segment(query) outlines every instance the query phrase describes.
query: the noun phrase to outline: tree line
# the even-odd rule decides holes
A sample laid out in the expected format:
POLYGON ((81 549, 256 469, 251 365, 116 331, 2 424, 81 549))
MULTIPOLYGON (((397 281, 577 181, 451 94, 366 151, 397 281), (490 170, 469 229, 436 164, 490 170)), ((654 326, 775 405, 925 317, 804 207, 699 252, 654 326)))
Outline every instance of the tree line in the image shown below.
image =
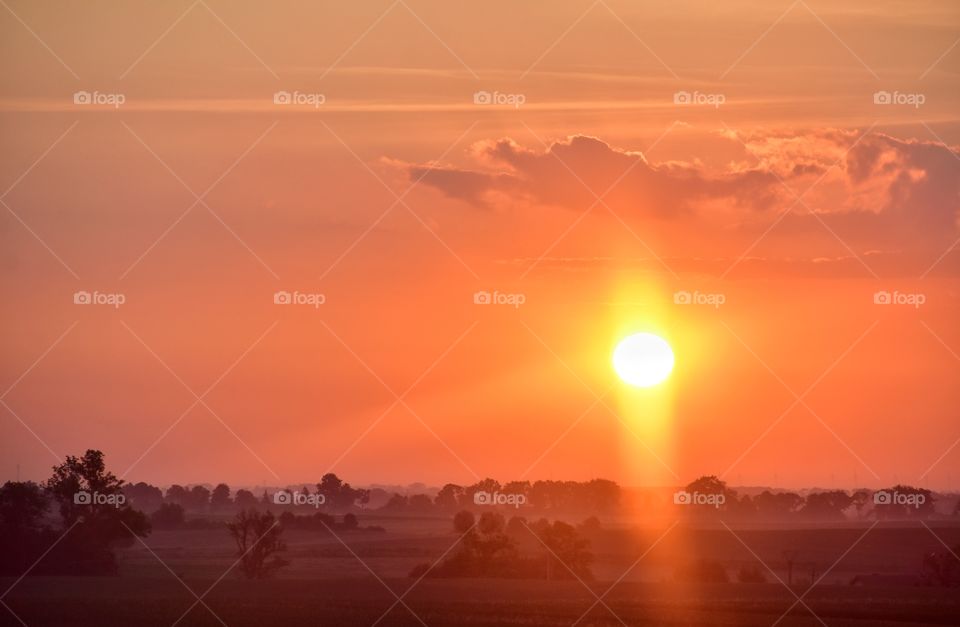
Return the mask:
MULTIPOLYGON (((68 456, 44 483, 6 482, 0 492, 0 575, 19 575, 28 569, 34 574, 101 574, 117 572, 115 550, 148 535, 153 528, 178 527, 185 524, 185 512, 228 513, 234 517, 195 516, 204 526, 225 527, 235 542, 240 572, 252 577, 266 576, 286 563, 279 555, 286 548, 280 536, 284 529, 304 529, 324 532, 383 531, 378 527, 361 527, 355 512, 370 505, 371 490, 355 488, 330 472, 315 485, 257 495, 243 488, 233 493, 227 483, 213 487, 172 485, 165 492, 144 482, 128 485, 107 469, 102 451, 89 450, 81 457, 68 456)), ((562 564, 566 573, 587 577, 591 558, 585 536, 600 526, 594 516, 578 527, 542 518, 529 524, 521 512, 549 512, 556 516, 627 513, 622 489, 613 481, 514 481, 503 484, 489 478, 470 485, 445 484, 434 496, 395 494, 375 511, 390 513, 434 512, 453 518, 455 530, 464 534, 459 549, 435 568, 417 572, 421 576, 544 576, 551 578, 566 576, 555 567, 562 564), (532 533, 546 550, 540 556, 520 555, 516 539, 525 532, 532 533), (477 519, 473 513, 478 507, 487 510, 477 519), (508 522, 502 512, 512 513, 508 522)), ((756 518, 839 521, 860 518, 927 518, 935 516, 937 495, 926 489, 896 484, 885 490, 829 490, 805 494, 765 491, 755 495, 739 494, 716 476, 702 476, 674 493, 673 503, 678 515, 699 518, 747 519, 756 518)), ((960 516, 960 502, 951 515, 960 516)), ((951 569, 954 561, 943 558, 951 569)))
MULTIPOLYGON (((765 490, 755 495, 739 494, 716 476, 703 476, 693 481, 674 494, 673 502, 680 514, 695 518, 722 518, 732 520, 746 520, 757 519, 791 521, 814 521, 930 519, 939 516, 936 509, 937 495, 927 489, 900 484, 877 490, 858 489, 853 491, 837 490, 816 491, 802 495, 794 492, 765 490)), ((954 517, 960 516, 960 500, 949 514, 954 517)))

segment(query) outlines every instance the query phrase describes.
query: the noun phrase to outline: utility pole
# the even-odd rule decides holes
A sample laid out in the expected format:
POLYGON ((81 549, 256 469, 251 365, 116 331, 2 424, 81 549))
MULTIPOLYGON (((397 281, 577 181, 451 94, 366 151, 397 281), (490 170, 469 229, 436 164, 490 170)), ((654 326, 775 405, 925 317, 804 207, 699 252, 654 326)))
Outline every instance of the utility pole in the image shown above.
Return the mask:
POLYGON ((798 552, 799 551, 789 551, 789 550, 782 553, 787 565, 787 570, 788 586, 792 586, 792 580, 793 568, 798 552))

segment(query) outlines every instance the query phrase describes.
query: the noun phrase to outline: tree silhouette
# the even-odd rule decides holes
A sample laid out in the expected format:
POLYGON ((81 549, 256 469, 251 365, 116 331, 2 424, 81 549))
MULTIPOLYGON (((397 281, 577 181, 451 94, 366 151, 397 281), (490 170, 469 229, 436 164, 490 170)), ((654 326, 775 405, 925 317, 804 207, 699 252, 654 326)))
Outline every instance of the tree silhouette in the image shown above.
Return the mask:
POLYGON ((822 492, 812 493, 807 495, 801 514, 809 518, 827 520, 844 520, 844 511, 854 504, 854 500, 852 496, 841 490, 833 490, 822 492))
POLYGON ((123 487, 123 492, 126 497, 128 502, 135 508, 146 513, 156 511, 163 503, 163 494, 161 490, 155 486, 142 482, 135 484, 128 484, 123 487))
POLYGON ((590 543, 578 533, 574 527, 561 521, 555 521, 551 524, 544 520, 540 520, 534 526, 534 530, 547 550, 547 579, 578 577, 582 579, 589 579, 593 577, 589 567, 594 557, 588 550, 590 543))
POLYGON ((434 500, 435 505, 438 507, 451 510, 466 504, 463 502, 464 492, 464 487, 455 484, 449 483, 441 488, 434 500))
POLYGON ((124 482, 106 470, 103 453, 97 450, 88 450, 82 458, 68 456, 63 464, 54 467, 53 476, 46 482, 45 487, 57 503, 67 534, 51 553, 51 564, 72 574, 113 572, 117 569, 113 548, 119 545, 130 545, 134 540, 134 535, 146 536, 151 528, 146 516, 126 503, 122 488, 124 482))
POLYGON ((187 500, 185 504, 186 509, 199 512, 205 511, 209 507, 210 492, 205 486, 197 485, 191 488, 187 495, 187 500))
POLYGON ((48 499, 39 486, 31 482, 6 482, 0 489, 0 569, 0 575, 20 576, 46 549, 55 539, 53 531, 45 525, 43 520, 49 505, 48 499))
POLYGON ((32 482, 15 482, 7 481, 0 489, 0 521, 7 529, 18 530, 38 527, 49 506, 47 499, 43 493, 40 486, 32 482))
POLYGON ((325 505, 334 510, 348 509, 369 502, 370 490, 352 488, 349 483, 344 483, 335 473, 326 473, 317 485, 317 493, 324 496, 325 505))
POLYGON ((152 525, 156 528, 162 528, 167 529, 181 527, 185 522, 184 509, 181 505, 174 503, 163 503, 160 508, 151 514, 150 518, 152 525))
POLYGON ((180 505, 185 507, 189 499, 188 492, 185 487, 175 484, 169 487, 166 492, 165 497, 166 502, 180 505))
POLYGON ((890 502, 876 502, 874 511, 878 519, 903 518, 926 518, 935 512, 935 499, 931 491, 923 488, 917 488, 912 486, 899 484, 882 491, 890 502), (892 502, 895 497, 900 501, 892 502))
POLYGON ((243 489, 239 489, 236 493, 234 500, 235 505, 239 510, 249 509, 257 507, 258 503, 257 499, 251 491, 243 489))
POLYGON ((270 512, 259 513, 256 509, 240 511, 232 521, 226 525, 235 542, 240 560, 240 572, 248 578, 265 578, 289 562, 276 555, 286 549, 286 545, 281 539, 282 527, 270 512))
POLYGON ((221 511, 229 508, 232 503, 231 498, 230 489, 228 485, 224 483, 220 483, 215 487, 210 496, 210 506, 212 511, 221 511))
POLYGON ((466 533, 475 525, 475 518, 473 513, 468 510, 462 510, 455 515, 453 519, 453 524, 455 532, 462 534, 466 533))

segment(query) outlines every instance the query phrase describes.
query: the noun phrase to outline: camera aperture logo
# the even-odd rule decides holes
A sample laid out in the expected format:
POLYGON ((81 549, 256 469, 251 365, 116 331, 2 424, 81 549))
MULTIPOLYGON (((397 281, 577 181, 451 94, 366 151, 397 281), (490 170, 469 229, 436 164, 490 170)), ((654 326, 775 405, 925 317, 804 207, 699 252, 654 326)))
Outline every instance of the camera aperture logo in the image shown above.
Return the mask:
POLYGON ((277 505, 304 506, 311 506, 315 508, 321 507, 325 502, 325 495, 320 493, 315 494, 303 493, 299 491, 293 491, 281 490, 273 493, 273 502, 277 505))
POLYGON ((78 91, 73 94, 73 101, 75 105, 88 106, 88 105, 101 106, 111 106, 117 109, 125 103, 126 99, 125 95, 120 93, 104 93, 97 91, 90 92, 86 91, 78 91))
POLYGON ((495 106, 512 106, 517 109, 525 103, 527 97, 523 94, 513 94, 503 93, 496 91, 493 92, 482 90, 474 93, 473 100, 473 104, 484 106, 488 105, 495 106))
POLYGON ((274 304, 279 305, 301 305, 312 306, 317 309, 326 302, 326 298, 324 294, 320 293, 304 293, 297 291, 292 292, 284 291, 278 291, 274 293, 273 300, 274 304))
POLYGON ((474 493, 473 500, 475 505, 484 506, 512 506, 516 508, 527 504, 527 499, 525 494, 507 493, 496 492, 490 493, 482 490, 474 493))
POLYGON ((891 505, 910 506, 917 509, 923 505, 926 501, 926 496, 922 493, 902 493, 898 491, 893 491, 879 490, 874 493, 873 498, 874 504, 882 506, 891 505))
POLYGON ((126 298, 124 294, 120 293, 102 293, 97 291, 91 292, 82 290, 74 293, 73 298, 73 303, 77 305, 109 305, 118 308, 126 302, 126 298))
POLYGON ((726 298, 725 294, 719 293, 702 293, 698 291, 691 292, 683 290, 674 293, 673 298, 674 303, 678 305, 703 305, 712 306, 717 309, 726 302, 726 298))
POLYGON ((509 305, 518 308, 526 302, 526 296, 522 293, 503 293, 496 291, 491 292, 482 290, 474 293, 473 298, 474 305, 509 305))
POLYGON ((883 90, 873 93, 873 101, 875 105, 894 105, 911 106, 918 108, 925 103, 925 95, 921 93, 904 93, 897 91, 891 92, 883 90))
POLYGON ((277 91, 272 98, 275 105, 309 106, 317 109, 326 102, 326 95, 318 93, 306 93, 298 91, 289 92, 287 91, 277 91))
POLYGON ((673 504, 684 506, 689 505, 712 506, 719 509, 726 501, 726 497, 723 493, 717 494, 701 493, 696 491, 691 493, 685 490, 678 490, 673 495, 673 504))
POLYGON ((126 502, 126 496, 122 493, 103 494, 98 492, 79 491, 74 494, 73 500, 75 505, 88 506, 112 506, 116 508, 122 507, 126 502))
POLYGON ((896 291, 891 292, 883 290, 874 293, 873 298, 874 305, 903 305, 912 306, 917 309, 926 302, 926 295, 922 293, 907 293, 896 291))
POLYGON ((710 94, 697 91, 691 92, 680 90, 673 95, 673 101, 675 105, 683 105, 712 106, 717 109, 726 102, 725 94, 710 94))

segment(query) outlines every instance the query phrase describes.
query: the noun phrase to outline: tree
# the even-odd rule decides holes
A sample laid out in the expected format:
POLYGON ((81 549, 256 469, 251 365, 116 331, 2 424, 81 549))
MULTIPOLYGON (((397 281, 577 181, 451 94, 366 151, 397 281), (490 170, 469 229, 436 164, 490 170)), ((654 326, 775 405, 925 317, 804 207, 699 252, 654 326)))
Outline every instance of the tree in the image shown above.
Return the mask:
POLYGON ((501 487, 499 482, 491 478, 487 478, 477 483, 466 487, 464 491, 464 497, 465 505, 470 506, 474 504, 474 495, 478 492, 484 492, 491 494, 501 491, 501 487))
POLYGON ((241 510, 254 508, 259 504, 255 496, 250 490, 241 489, 236 492, 234 503, 237 508, 241 510))
POLYGON ((40 523, 48 508, 49 504, 39 485, 32 482, 15 482, 7 481, 0 489, 0 523, 7 529, 27 529, 39 527, 40 523))
POLYGON ((761 517, 775 519, 780 519, 787 518, 793 515, 803 507, 804 499, 798 494, 790 492, 779 492, 775 493, 765 490, 754 497, 753 502, 757 512, 761 517))
POLYGON ((605 513, 615 510, 619 505, 621 492, 618 484, 612 481, 604 479, 594 479, 583 486, 587 503, 586 504, 588 511, 605 513))
POLYGON ((196 511, 200 512, 204 511, 208 508, 210 497, 210 492, 205 486, 197 485, 192 487, 188 493, 185 508, 192 511, 196 511))
POLYGON ((455 532, 459 534, 467 533, 475 524, 475 518, 473 513, 468 510, 462 510, 456 514, 453 519, 453 524, 455 532))
POLYGON ((524 497, 528 497, 531 489, 531 483, 528 481, 510 481, 503 485, 501 489, 502 492, 511 495, 523 495, 524 497))
POLYGON ((392 497, 380 509, 385 511, 396 512, 401 512, 407 509, 409 502, 408 497, 395 492, 392 497))
POLYGON ((899 484, 885 490, 875 493, 875 512, 878 518, 925 518, 935 513, 935 497, 930 490, 899 484))
POLYGON ((213 511, 221 511, 229 508, 232 503, 230 489, 228 485, 224 483, 220 483, 215 487, 210 496, 210 506, 213 511))
POLYGON ((806 517, 825 520, 844 520, 844 511, 855 503, 852 496, 841 490, 828 491, 808 494, 801 513, 806 517))
POLYGON ((434 500, 435 505, 438 507, 451 510, 466 504, 463 501, 464 491, 463 487, 452 483, 448 483, 441 488, 434 500))
POLYGON ((859 489, 852 494, 853 504, 854 510, 855 508, 857 518, 862 518, 868 503, 872 502, 872 491, 864 489, 859 489))
POLYGON ((578 533, 574 527, 561 521, 554 521, 552 525, 542 523, 536 525, 536 533, 540 540, 547 550, 547 578, 568 578, 574 575, 581 579, 592 579, 592 574, 589 567, 593 559, 593 555, 588 550, 590 543, 578 533))
POLYGON ((97 450, 88 450, 83 457, 68 456, 63 464, 54 467, 53 476, 43 485, 57 502, 64 526, 65 537, 50 554, 50 564, 70 574, 86 574, 114 572, 117 567, 113 549, 119 545, 130 545, 134 540, 134 536, 146 536, 151 529, 145 514, 127 505, 123 490, 123 480, 106 470, 103 453, 97 450))
POLYGON ((433 503, 429 496, 422 494, 414 494, 409 497, 408 504, 408 509, 415 512, 429 512, 433 506, 433 503))
POLYGON ((430 564, 423 564, 414 569, 411 575, 420 576, 428 573, 435 577, 511 577, 519 575, 520 562, 514 541, 504 533, 505 522, 502 515, 494 512, 484 512, 477 521, 470 510, 462 510, 454 516, 454 530, 461 535, 457 551, 430 571, 430 564))
POLYGON ((177 504, 185 507, 189 499, 188 491, 182 486, 175 484, 169 487, 165 495, 165 502, 177 504))
POLYGON ((124 485, 123 492, 131 506, 145 513, 154 511, 162 505, 163 501, 163 494, 161 490, 155 486, 142 482, 135 484, 124 485))
POLYGON ((598 533, 602 528, 600 520, 595 516, 590 516, 581 523, 578 527, 578 531, 586 535, 592 535, 598 533))
POLYGON ((713 475, 702 476, 686 485, 683 491, 685 501, 679 500, 675 502, 682 504, 684 510, 697 517, 708 517, 717 516, 721 510, 734 510, 738 504, 736 491, 728 488, 726 482, 713 475))
POLYGON ((336 510, 348 509, 353 507, 365 505, 369 500, 369 490, 351 488, 350 483, 344 483, 335 473, 327 473, 321 478, 321 482, 317 484, 317 493, 323 495, 325 504, 331 509, 336 510))
POLYGON ((286 546, 281 537, 283 528, 270 511, 261 513, 254 509, 240 511, 232 522, 228 523, 227 527, 236 545, 240 562, 240 572, 246 577, 252 579, 260 579, 268 577, 289 562, 276 555, 286 550, 286 546))
POLYGON ((150 518, 152 525, 156 528, 170 529, 179 527, 183 525, 185 520, 184 509, 181 505, 174 503, 163 503, 159 509, 152 513, 150 518))
POLYGON ((40 486, 32 482, 8 482, 0 488, 0 567, 0 576, 20 576, 56 539, 54 532, 45 524, 44 519, 49 503, 40 486))

